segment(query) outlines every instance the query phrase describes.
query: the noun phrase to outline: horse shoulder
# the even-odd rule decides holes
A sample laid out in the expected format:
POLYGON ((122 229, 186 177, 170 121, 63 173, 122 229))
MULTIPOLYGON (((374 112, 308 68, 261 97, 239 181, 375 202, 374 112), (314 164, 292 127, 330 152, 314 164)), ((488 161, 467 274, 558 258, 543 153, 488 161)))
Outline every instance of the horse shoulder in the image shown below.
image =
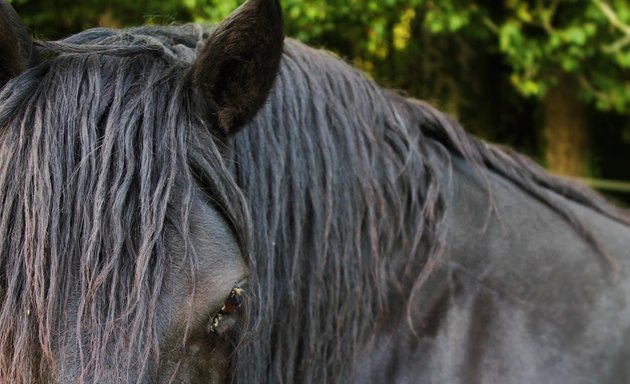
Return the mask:
POLYGON ((419 291, 410 305, 410 316, 395 334, 380 340, 378 363, 363 371, 365 377, 389 378, 389 382, 474 382, 529 383, 570 382, 575 383, 616 382, 630 375, 626 363, 630 353, 630 309, 625 298, 630 297, 630 280, 627 275, 630 245, 630 228, 558 196, 554 197, 558 204, 565 204, 622 262, 622 278, 616 282, 612 280, 604 258, 559 214, 500 176, 490 173, 483 177, 462 159, 454 158, 450 189, 446 226, 448 230, 447 249, 442 264, 419 291))

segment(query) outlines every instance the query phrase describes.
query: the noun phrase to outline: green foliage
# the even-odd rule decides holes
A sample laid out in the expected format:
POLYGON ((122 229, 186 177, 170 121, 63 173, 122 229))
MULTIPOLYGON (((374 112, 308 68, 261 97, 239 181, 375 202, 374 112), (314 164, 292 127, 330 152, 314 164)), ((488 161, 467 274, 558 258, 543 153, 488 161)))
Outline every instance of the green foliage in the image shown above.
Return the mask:
POLYGON ((430 28, 436 33, 452 33, 459 32, 483 41, 503 55, 512 68, 511 82, 518 91, 527 96, 543 96, 548 89, 556 84, 560 77, 569 74, 579 80, 581 96, 603 110, 630 114, 630 22, 630 3, 622 0, 506 0, 500 8, 494 4, 482 6, 479 0, 464 8, 459 0, 434 1, 433 19, 430 28), (481 30, 487 30, 493 33, 484 36, 481 30), (458 28, 443 28, 454 23, 458 28), (468 20, 464 25, 459 20, 468 20))
POLYGON ((80 1, 72 0, 8 0, 14 7, 25 23, 33 32, 37 36, 48 38, 57 38, 89 28, 99 26, 117 27, 150 23, 166 23, 191 21, 193 16, 187 6, 179 1, 140 0, 136 1, 120 0, 84 0, 80 1))

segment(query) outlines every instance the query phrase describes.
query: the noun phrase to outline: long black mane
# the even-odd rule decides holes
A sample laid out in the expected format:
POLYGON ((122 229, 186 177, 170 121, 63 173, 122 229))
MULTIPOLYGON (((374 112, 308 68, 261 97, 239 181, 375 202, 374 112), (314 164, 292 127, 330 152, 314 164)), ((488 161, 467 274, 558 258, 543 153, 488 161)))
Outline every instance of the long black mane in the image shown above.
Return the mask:
MULTIPOLYGON (((67 343, 81 343, 80 356, 68 356, 81 367, 76 381, 103 380, 146 371, 158 357, 154 317, 166 263, 162 230, 169 221, 185 236, 193 186, 208 192, 232 225, 251 268, 248 324, 243 341, 234 354, 234 382, 330 382, 349 377, 377 331, 385 332, 405 320, 407 303, 439 261, 444 249, 445 180, 451 170, 430 156, 437 147, 444 160, 461 155, 481 172, 497 172, 563 216, 605 256, 605 250, 567 208, 553 204, 549 190, 579 202, 620 221, 630 221, 589 191, 548 176, 525 158, 470 137, 450 118, 424 103, 406 99, 377 87, 354 69, 330 55, 287 40, 282 66, 273 93, 264 108, 233 140, 230 152, 218 146, 197 116, 188 91, 188 69, 207 34, 201 27, 142 28, 122 31, 93 29, 59 42, 40 42, 36 45, 45 61, 8 83, 0 94, 0 182, 2 219, 0 223, 0 377, 28 383, 55 372, 54 355, 62 354, 67 343), (56 317, 71 305, 79 305, 79 319, 56 317), (73 270, 80 270, 81 281, 63 280, 73 270), (134 350, 148 360, 131 361, 134 350), (106 372, 104 366, 120 366, 120 372, 106 372), (138 345, 123 345, 125 340, 144 340, 138 345), (184 198, 173 200, 174 190, 181 190, 184 198), (80 303, 68 301, 79 290, 80 303), (112 337, 122 330, 127 338, 112 337), (71 335, 67 341, 55 335, 71 335)), ((194 250, 189 249, 183 263, 194 269, 194 250)))
MULTIPOLYGON (((554 202, 550 191, 590 207, 606 216, 629 224, 630 219, 586 188, 550 176, 530 160, 507 149, 489 145, 465 133, 455 121, 424 102, 406 99, 373 84, 361 73, 332 55, 288 41, 276 88, 266 107, 234 141, 234 173, 250 204, 254 231, 252 259, 261 296, 254 299, 260 324, 250 341, 238 351, 238 365, 234 372, 238 383, 264 382, 291 383, 349 382, 357 363, 365 359, 376 334, 393 330, 406 319, 407 304, 440 260, 447 230, 444 221, 450 159, 458 155, 473 164, 482 179, 487 172, 497 172, 568 220, 610 263, 614 274, 615 260, 569 209, 554 202), (436 161, 436 152, 444 161, 436 161)), ((489 189, 489 213, 493 207, 489 189)))

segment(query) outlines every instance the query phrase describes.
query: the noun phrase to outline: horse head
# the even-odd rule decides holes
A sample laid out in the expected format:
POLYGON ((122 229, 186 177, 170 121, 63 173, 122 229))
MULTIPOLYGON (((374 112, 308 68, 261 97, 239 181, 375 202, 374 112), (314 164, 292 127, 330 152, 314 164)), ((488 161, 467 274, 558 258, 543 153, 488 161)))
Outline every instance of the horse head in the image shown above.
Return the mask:
POLYGON ((278 0, 250 0, 215 28, 207 30, 197 26, 174 27, 155 34, 142 29, 126 32, 98 29, 84 32, 59 42, 34 42, 12 8, 4 1, 0 1, 0 187, 2 191, 0 237, 0 381, 15 383, 53 382, 58 383, 217 383, 224 382, 231 352, 240 341, 237 331, 244 299, 247 295, 248 211, 242 194, 232 179, 224 153, 231 136, 254 116, 266 100, 277 74, 284 43, 281 9, 278 0), (173 47, 187 54, 174 56, 173 47))

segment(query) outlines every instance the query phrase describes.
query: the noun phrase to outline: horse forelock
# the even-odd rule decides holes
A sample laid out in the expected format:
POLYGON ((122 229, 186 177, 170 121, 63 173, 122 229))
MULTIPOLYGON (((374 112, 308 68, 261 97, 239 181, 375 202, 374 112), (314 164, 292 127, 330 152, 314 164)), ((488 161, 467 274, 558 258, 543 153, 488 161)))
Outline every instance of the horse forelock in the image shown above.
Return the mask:
POLYGON ((242 239, 246 214, 210 134, 201 126, 190 97, 186 70, 206 32, 196 26, 163 29, 143 28, 123 31, 91 30, 58 42, 37 42, 45 60, 7 84, 0 94, 0 297, 0 382, 29 383, 49 380, 63 371, 71 382, 128 382, 142 379, 158 357, 156 310, 166 266, 164 227, 168 221, 185 237, 186 253, 180 262, 194 270, 195 254, 186 235, 194 183, 204 182, 242 239))

